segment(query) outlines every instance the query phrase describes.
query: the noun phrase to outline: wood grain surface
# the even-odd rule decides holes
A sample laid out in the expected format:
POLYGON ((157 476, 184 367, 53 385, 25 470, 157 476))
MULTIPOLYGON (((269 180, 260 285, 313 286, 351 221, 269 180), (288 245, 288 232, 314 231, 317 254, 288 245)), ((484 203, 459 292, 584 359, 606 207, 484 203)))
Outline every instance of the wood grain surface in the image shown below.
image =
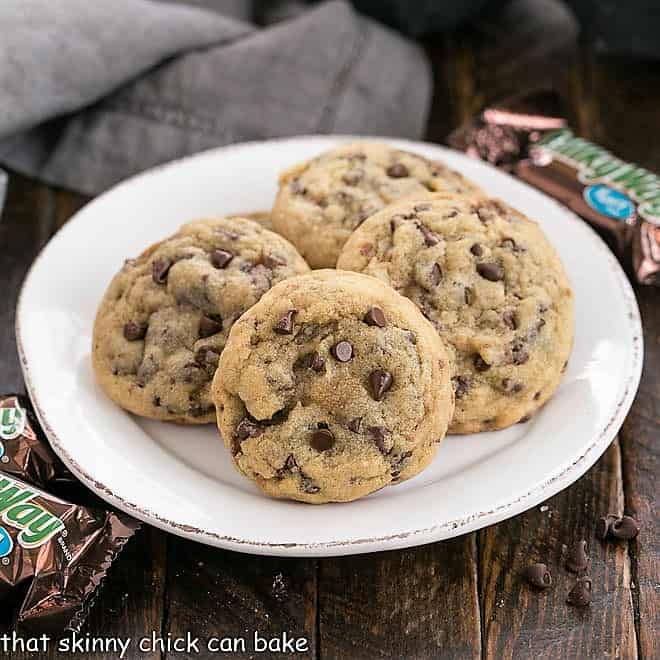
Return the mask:
MULTIPOLYGON (((564 658, 658 658, 660 637, 658 499, 660 404, 660 289, 636 287, 645 333, 645 366, 639 394, 616 442, 583 478, 539 507, 490 528, 449 541, 401 551, 324 560, 289 560, 250 556, 205 547, 144 527, 114 566, 83 633, 103 637, 185 636, 188 631, 201 638, 283 634, 308 639, 308 650, 296 658, 445 658, 449 659, 564 658), (565 602, 576 577, 563 568, 567 545, 582 539, 587 540, 593 584, 593 604, 583 611, 565 602), (593 533, 599 516, 626 511, 642 522, 642 534, 633 542, 601 543, 593 533), (554 577, 551 590, 534 592, 524 581, 523 572, 530 561, 545 561, 554 577)), ((575 131, 599 142, 619 155, 660 172, 660 64, 601 59, 577 44, 575 32, 564 15, 538 12, 543 3, 512 2, 507 10, 484 18, 477 25, 448 36, 428 39, 425 45, 433 64, 435 90, 427 138, 442 143, 451 129, 472 115, 486 102, 546 83, 560 89, 575 131)), ((0 224, 0 392, 23 391, 13 329, 15 305, 20 285, 33 258, 46 241, 86 200, 13 174, 0 224)), ((131 658, 219 657, 202 649, 202 653, 132 652, 131 658)), ((0 608, 0 634, 11 629, 15 608, 0 608)), ((289 654, 260 653, 257 657, 285 657, 289 654)), ((250 650, 230 657, 255 657, 250 650)), ((95 653, 94 658, 117 657, 95 653)))

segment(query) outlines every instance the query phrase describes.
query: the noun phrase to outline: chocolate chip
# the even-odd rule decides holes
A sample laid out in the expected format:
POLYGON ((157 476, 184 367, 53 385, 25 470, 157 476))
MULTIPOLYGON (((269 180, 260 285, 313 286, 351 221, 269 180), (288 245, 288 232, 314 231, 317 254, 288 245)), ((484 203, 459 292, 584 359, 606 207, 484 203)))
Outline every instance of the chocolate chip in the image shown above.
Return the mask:
POLYGON ((501 248, 502 247, 507 248, 515 250, 517 246, 516 247, 516 243, 513 238, 508 238, 508 237, 503 239, 500 243, 501 248))
POLYGON ((310 439, 310 444, 312 448, 319 452, 327 451, 333 447, 335 443, 335 438, 332 432, 328 429, 324 428, 320 428, 313 433, 310 439))
POLYGON ((255 437, 263 433, 263 429, 256 423, 248 417, 244 417, 239 423, 236 428, 235 435, 239 440, 245 440, 251 437, 255 437))
POLYGON ((552 577, 546 565, 542 563, 533 563, 527 567, 525 575, 527 580, 531 585, 540 589, 546 589, 552 585, 552 577))
POLYGON ((224 269, 231 262, 234 257, 232 253, 226 250, 216 249, 211 252, 210 257, 211 264, 218 269, 224 269))
POLYGON ((535 393, 533 397, 534 400, 539 400, 541 396, 541 392, 539 391, 535 393))
POLYGON ((171 260, 164 258, 155 260, 152 264, 152 278, 155 283, 161 285, 166 283, 168 274, 172 264, 171 260))
POLYGON ((568 594, 567 603, 579 607, 585 607, 589 605, 591 601, 592 587, 592 583, 591 579, 585 576, 578 579, 575 585, 568 594))
POLYGON ((377 369, 372 371, 369 377, 372 398, 377 401, 381 401, 384 397, 385 393, 391 388, 393 382, 393 378, 390 372, 381 369, 377 369))
POLYGON ((612 522, 611 522, 609 530, 610 535, 618 539, 629 540, 634 538, 638 535, 640 528, 636 520, 630 516, 624 516, 612 522))
POLYGON ((452 377, 452 382, 454 390, 455 398, 460 399, 468 393, 470 387, 469 378, 466 376, 460 375, 452 377))
POLYGON ((504 271, 497 263, 489 263, 478 263, 476 267, 478 274, 486 280, 494 282, 502 280, 504 277, 504 271))
POLYGON ((514 330, 518 328, 519 324, 518 322, 516 313, 513 311, 506 311, 502 313, 502 319, 505 325, 510 328, 514 330))
POLYGON ((407 167, 401 163, 395 163, 388 167, 386 171, 387 175, 392 178, 404 178, 409 176, 409 172, 407 167))
POLYGON ((490 369, 491 365, 486 362, 479 353, 474 356, 473 362, 475 369, 480 372, 484 372, 490 369))
POLYGON ((468 287, 465 287, 464 292, 464 299, 466 304, 469 305, 472 303, 474 296, 472 289, 468 287))
POLYGON ((529 358, 529 355, 522 342, 520 341, 515 341, 511 347, 513 364, 517 365, 521 365, 527 362, 529 358))
POLYGON ((221 331, 223 327, 221 317, 216 315, 210 316, 205 315, 201 318, 199 326, 199 334, 200 338, 206 338, 215 334, 221 331))
POLYGON ((161 405, 161 398, 158 396, 154 396, 152 400, 152 405, 153 403, 154 407, 160 407, 161 405))
POLYGON ((219 360, 219 353, 207 346, 203 346, 196 351, 194 355, 194 359, 196 363, 202 366, 210 365, 217 367, 219 360))
POLYGON ((566 570, 576 573, 580 573, 586 570, 588 566, 587 543, 584 539, 574 544, 569 548, 565 563, 566 570))
POLYGON ((319 492, 321 488, 314 484, 313 480, 309 477, 301 473, 301 484, 302 490, 306 493, 311 494, 315 494, 319 492))
POLYGON ((520 418, 517 422, 517 424, 522 424, 526 423, 531 419, 531 415, 528 414, 520 418))
POLYGON ((470 251, 473 255, 477 256, 481 256, 483 253, 483 249, 481 245, 477 243, 476 243, 471 246, 470 251))
POLYGON ((431 283, 436 286, 440 283, 442 276, 442 270, 440 266, 435 262, 432 268, 430 274, 431 283))
POLYGON ((276 333, 281 334, 293 334, 293 317, 297 314, 297 310, 293 309, 290 309, 279 319, 273 329, 276 333))
POLYGON ((348 429, 354 433, 359 433, 361 428, 362 418, 358 417, 353 419, 347 425, 348 429))
POLYGON ((349 186, 355 186, 359 183, 363 176, 363 174, 360 170, 348 172, 342 176, 342 182, 349 186))
POLYGON ((374 443, 378 449, 382 454, 390 454, 391 449, 388 451, 385 440, 386 440, 386 429, 381 426, 372 426, 367 429, 369 436, 374 443))
POLYGON ((300 183, 299 179, 295 178, 297 179, 293 179, 290 185, 291 192, 294 194, 305 194, 306 190, 304 186, 300 183))
POLYGON ((423 224, 419 223, 418 227, 423 236, 425 245, 429 247, 439 244, 439 238, 432 232, 423 224))
POLYGON ((519 393, 523 388, 523 384, 517 381, 513 381, 509 378, 505 378, 500 382, 505 392, 510 393, 519 393))
POLYGON ((331 349, 331 353, 336 360, 342 363, 345 363, 351 360, 353 356, 353 347, 348 341, 342 340, 335 344, 331 349))
POLYGON ((148 327, 146 324, 140 324, 130 321, 124 325, 123 332, 124 337, 129 341, 134 341, 141 340, 145 337, 148 327))
POLYGON ((368 325, 372 326, 376 326, 382 328, 386 326, 386 321, 384 313, 381 308, 377 307, 371 307, 365 315, 363 321, 368 325))
POLYGON ((272 269, 286 265, 286 262, 270 255, 264 255, 262 259, 262 264, 268 268, 272 269))

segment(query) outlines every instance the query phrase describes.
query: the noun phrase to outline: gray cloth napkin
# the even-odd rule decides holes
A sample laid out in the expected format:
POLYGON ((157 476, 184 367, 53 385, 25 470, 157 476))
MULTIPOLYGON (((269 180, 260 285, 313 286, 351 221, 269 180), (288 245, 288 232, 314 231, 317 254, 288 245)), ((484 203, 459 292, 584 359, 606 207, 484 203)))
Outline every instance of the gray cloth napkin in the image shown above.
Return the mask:
MULTIPOLYGON (((0 3, 0 163, 10 168, 83 193, 96 194, 129 175, 171 159, 232 142, 309 133, 355 133, 418 138, 424 131, 431 90, 430 69, 420 47, 386 28, 357 14, 346 1, 324 2, 292 19, 263 28, 221 14, 223 3, 195 0, 195 6, 146 0, 119 0, 92 2, 85 0, 6 0, 0 3)), ((241 15, 240 0, 231 1, 233 15, 241 15)))

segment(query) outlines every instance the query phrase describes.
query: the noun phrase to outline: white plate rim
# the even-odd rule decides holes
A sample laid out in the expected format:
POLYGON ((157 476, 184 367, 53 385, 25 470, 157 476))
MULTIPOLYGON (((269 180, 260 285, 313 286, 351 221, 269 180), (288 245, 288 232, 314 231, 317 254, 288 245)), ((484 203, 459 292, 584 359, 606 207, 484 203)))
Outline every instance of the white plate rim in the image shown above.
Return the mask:
MULTIPOLYGON (((15 329, 17 348, 26 388, 40 423, 55 453, 80 481, 114 507, 144 522, 176 535, 206 544, 250 554, 301 557, 323 557, 366 553, 422 545, 459 536, 502 521, 526 511, 571 485, 592 467, 614 440, 634 400, 642 374, 643 362, 643 334, 640 314, 633 289, 621 266, 603 240, 593 229, 565 206, 516 178, 516 183, 529 189, 560 209, 563 216, 580 227, 586 236, 601 252, 615 278, 627 310, 633 344, 629 369, 622 393, 605 425, 584 451, 567 467, 552 475, 534 488, 496 507, 463 517, 400 533, 364 538, 339 539, 327 542, 311 543, 284 542, 277 543, 218 534, 166 518, 118 494, 96 479, 72 457, 48 421, 33 383, 21 331, 21 321, 25 292, 29 287, 31 276, 49 246, 70 231, 78 212, 55 233, 41 250, 28 269, 19 293, 16 310, 15 329)), ((295 142, 309 140, 335 142, 341 140, 357 140, 364 139, 395 143, 413 151, 421 145, 444 151, 454 151, 443 145, 381 136, 361 136, 346 134, 322 135, 304 135, 243 142, 206 150, 158 165, 121 181, 90 201, 84 208, 124 187, 130 187, 142 179, 193 160, 227 154, 231 150, 270 143, 295 142)))

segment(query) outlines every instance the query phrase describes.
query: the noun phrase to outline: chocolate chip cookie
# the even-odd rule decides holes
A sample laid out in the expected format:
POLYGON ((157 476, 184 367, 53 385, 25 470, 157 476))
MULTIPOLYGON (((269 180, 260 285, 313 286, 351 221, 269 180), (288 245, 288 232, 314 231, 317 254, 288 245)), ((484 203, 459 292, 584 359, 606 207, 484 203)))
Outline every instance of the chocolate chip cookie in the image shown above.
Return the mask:
POLYGON ((572 346, 573 332, 573 307, 572 292, 560 260, 538 225, 499 200, 469 198, 439 193, 422 200, 396 203, 367 220, 348 240, 339 259, 339 267, 366 273, 378 277, 414 302, 449 346, 454 369, 453 382, 456 399, 456 410, 449 433, 469 433, 503 428, 526 419, 548 400, 558 385, 572 346))
POLYGON ((272 213, 273 228, 293 243, 313 268, 334 267, 342 247, 349 236, 365 219, 389 203, 411 195, 419 196, 428 192, 443 191, 476 194, 481 192, 477 186, 443 164, 406 151, 399 150, 380 143, 361 142, 343 145, 307 162, 291 168, 281 175, 279 191, 272 213))
POLYGON ((239 471, 252 480, 268 495, 316 503, 353 500, 392 483, 414 476, 429 464, 445 432, 454 407, 447 354, 439 337, 413 304, 377 279, 355 273, 323 270, 287 280, 274 287, 233 326, 213 384, 212 395, 217 408, 219 429, 239 471))
POLYGON ((187 223, 173 236, 151 247, 136 259, 129 259, 112 281, 100 305, 94 325, 92 358, 97 380, 110 398, 125 409, 142 416, 185 423, 210 423, 216 418, 210 395, 210 385, 232 324, 271 287, 286 278, 309 271, 308 266, 290 243, 251 220, 239 218, 218 218, 187 223))

